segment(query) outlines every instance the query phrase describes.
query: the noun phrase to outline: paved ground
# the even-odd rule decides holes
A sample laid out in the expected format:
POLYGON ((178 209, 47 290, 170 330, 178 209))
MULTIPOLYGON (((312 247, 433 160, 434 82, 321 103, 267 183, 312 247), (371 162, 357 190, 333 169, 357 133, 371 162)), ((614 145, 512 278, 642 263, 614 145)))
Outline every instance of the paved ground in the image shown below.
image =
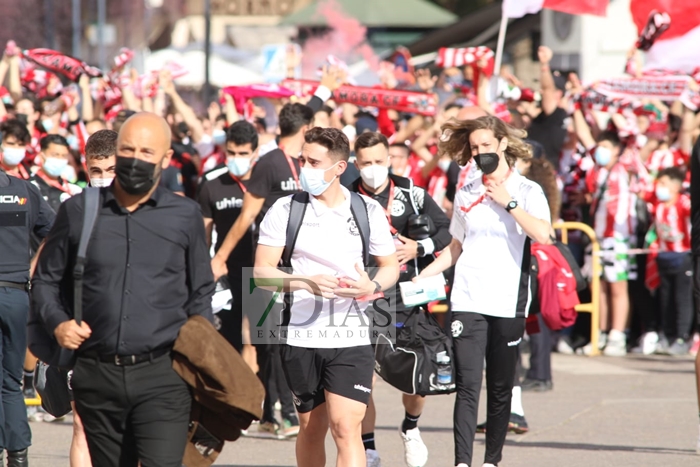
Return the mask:
MULTIPOLYGON (((524 393, 524 404, 531 431, 523 436, 509 435, 501 467, 537 467, 646 466, 683 467, 700 465, 700 456, 695 454, 695 445, 698 434, 698 410, 695 393, 693 365, 691 358, 677 359, 657 357, 630 357, 618 359, 554 355, 555 390, 545 393, 524 393)), ((430 399, 420 421, 423 437, 430 450, 429 466, 453 466, 452 416, 453 396, 438 396, 430 399)), ((294 442, 245 438, 226 446, 216 465, 229 466, 294 466, 294 442)), ((403 467, 402 446, 396 428, 403 416, 398 393, 385 384, 379 383, 375 393, 378 411, 377 445, 386 467, 403 467)), ((68 423, 33 423, 34 443, 30 458, 32 467, 67 466, 71 427, 68 423)), ((475 462, 483 459, 483 435, 477 435, 475 462)), ((328 465, 334 465, 332 440, 327 441, 328 465)))

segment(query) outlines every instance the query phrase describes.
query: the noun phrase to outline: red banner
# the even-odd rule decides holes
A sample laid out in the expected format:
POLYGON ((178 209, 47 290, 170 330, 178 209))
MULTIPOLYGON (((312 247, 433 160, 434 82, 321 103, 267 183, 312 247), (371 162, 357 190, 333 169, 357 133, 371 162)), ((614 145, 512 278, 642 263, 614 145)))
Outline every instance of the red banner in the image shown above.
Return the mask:
POLYGON ((82 74, 86 74, 92 77, 97 77, 102 76, 102 72, 98 69, 87 64, 79 60, 50 49, 40 48, 25 50, 22 55, 27 59, 46 69, 65 76, 72 81, 77 82, 82 74))
MULTIPOLYGON (((437 101, 433 95, 421 92, 405 91, 343 85, 333 93, 332 99, 339 103, 350 103, 361 107, 365 106, 386 109, 391 109, 402 112, 432 116, 436 115, 438 107, 437 101)), ((300 96, 313 94, 318 86, 319 82, 304 80, 288 80, 281 83, 284 87, 291 89, 300 96)))
POLYGON ((231 86, 223 88, 222 92, 232 96, 238 113, 244 114, 246 102, 253 98, 269 98, 276 99, 292 97, 295 94, 293 90, 273 84, 256 84, 245 86, 231 86))

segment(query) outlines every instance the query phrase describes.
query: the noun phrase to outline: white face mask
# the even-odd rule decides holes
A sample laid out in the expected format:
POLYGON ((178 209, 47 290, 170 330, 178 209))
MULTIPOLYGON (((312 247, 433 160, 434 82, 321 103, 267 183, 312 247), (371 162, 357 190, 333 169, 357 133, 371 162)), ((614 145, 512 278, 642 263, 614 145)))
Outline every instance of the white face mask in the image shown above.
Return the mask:
POLYGON ((114 179, 112 178, 90 178, 90 186, 100 188, 105 187, 109 187, 112 183, 114 179))
POLYGON ((366 185, 373 189, 377 189, 388 179, 389 168, 379 165, 372 165, 363 168, 360 170, 360 174, 363 181, 366 185))
POLYGON ((3 157, 2 159, 6 166, 16 166, 25 158, 26 152, 26 148, 18 148, 8 147, 2 149, 3 157))
POLYGON ((438 162, 438 166, 446 175, 448 171, 451 164, 451 160, 447 159, 440 159, 438 162))
POLYGON ((336 177, 334 177, 331 181, 327 182, 325 180, 325 172, 335 167, 337 163, 326 169, 317 169, 308 167, 304 167, 301 169, 300 180, 301 188, 312 195, 317 196, 321 195, 331 184, 336 177))

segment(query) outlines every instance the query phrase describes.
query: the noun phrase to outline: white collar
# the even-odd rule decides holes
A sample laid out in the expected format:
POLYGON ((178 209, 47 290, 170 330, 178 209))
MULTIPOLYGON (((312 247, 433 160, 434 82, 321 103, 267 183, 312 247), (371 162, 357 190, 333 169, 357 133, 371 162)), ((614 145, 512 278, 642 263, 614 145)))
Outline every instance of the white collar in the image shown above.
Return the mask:
POLYGON ((346 212, 350 210, 350 192, 345 187, 341 185, 340 187, 343 194, 345 198, 341 204, 334 208, 330 208, 321 202, 314 196, 310 194, 310 203, 313 209, 316 216, 319 217, 323 216, 326 212, 346 212))

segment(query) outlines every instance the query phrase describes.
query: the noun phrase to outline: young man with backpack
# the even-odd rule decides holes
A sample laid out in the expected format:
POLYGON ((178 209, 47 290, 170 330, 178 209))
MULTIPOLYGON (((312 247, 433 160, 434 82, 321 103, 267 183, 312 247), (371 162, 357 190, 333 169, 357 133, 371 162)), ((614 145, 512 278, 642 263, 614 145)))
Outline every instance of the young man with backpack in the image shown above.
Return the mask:
MULTIPOLYGON (((389 174, 390 160, 388 139, 380 133, 366 132, 359 136, 355 143, 356 164, 361 176, 349 187, 351 191, 360 193, 377 201, 384 211, 394 237, 400 266, 400 282, 410 281, 422 268, 434 259, 433 253, 447 247, 451 240, 449 229, 450 221, 440 208, 424 189, 413 185, 411 179, 389 174), (431 219, 432 226, 425 225, 423 229, 415 228, 427 218, 431 219)), ((405 417, 399 430, 404 446, 405 462, 410 467, 422 467, 427 463, 428 450, 422 440, 417 424, 425 403, 424 396, 404 394, 401 399, 405 409, 405 417)), ((376 414, 374 405, 371 400, 363 425, 363 443, 365 447, 368 467, 380 467, 380 461, 374 442, 374 429, 376 414)), ((404 305, 395 287, 386 293, 396 305, 397 317, 397 327, 406 323, 411 311, 420 312, 404 305)))
POLYGON ((288 295, 283 315, 282 345, 281 352, 285 376, 294 396, 300 421, 300 430, 296 446, 297 464, 301 467, 318 467, 326 465, 324 442, 329 425, 338 450, 337 466, 354 467, 366 465, 361 435, 361 427, 371 392, 374 357, 369 334, 368 297, 375 296, 395 283, 399 275, 396 250, 383 209, 373 200, 350 192, 340 185, 339 177, 347 167, 350 151, 348 138, 340 130, 315 128, 306 133, 301 158, 300 185, 305 192, 280 199, 269 209, 261 225, 254 274, 260 285, 265 279, 282 282, 288 295), (372 281, 366 271, 371 254, 379 269, 372 281), (277 269, 281 259, 290 273, 277 269))

